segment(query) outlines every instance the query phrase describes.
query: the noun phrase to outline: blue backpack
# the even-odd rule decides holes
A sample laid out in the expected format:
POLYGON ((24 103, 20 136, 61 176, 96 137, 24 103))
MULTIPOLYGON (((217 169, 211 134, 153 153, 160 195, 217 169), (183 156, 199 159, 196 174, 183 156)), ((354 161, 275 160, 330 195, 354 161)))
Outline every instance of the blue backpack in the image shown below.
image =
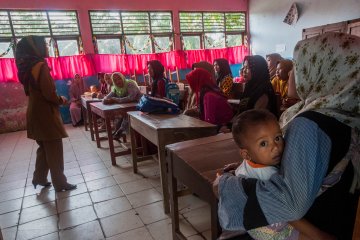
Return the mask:
POLYGON ((139 110, 143 112, 154 113, 165 113, 176 114, 180 112, 180 110, 177 104, 168 100, 160 98, 152 97, 147 95, 143 95, 140 100, 136 107, 138 111, 139 110))
POLYGON ((175 83, 171 83, 167 78, 166 81, 165 90, 166 94, 166 98, 171 99, 174 103, 178 105, 180 100, 180 91, 178 85, 175 83))

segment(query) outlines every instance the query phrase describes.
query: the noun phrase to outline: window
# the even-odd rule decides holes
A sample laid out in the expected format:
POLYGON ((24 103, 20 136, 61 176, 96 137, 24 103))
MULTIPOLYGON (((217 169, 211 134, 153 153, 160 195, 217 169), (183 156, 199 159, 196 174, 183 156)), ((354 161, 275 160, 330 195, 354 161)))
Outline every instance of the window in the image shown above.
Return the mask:
POLYGON ((218 48, 236 46, 243 44, 243 38, 246 31, 246 16, 244 12, 179 12, 180 24, 180 30, 182 37, 182 47, 184 50, 204 48, 218 48))
POLYGON ((115 54, 124 53, 133 54, 142 53, 163 52, 172 50, 173 46, 173 38, 172 17, 171 12, 164 12, 114 11, 89 11, 92 31, 95 47, 97 49, 97 53, 110 53, 115 54))
POLYGON ((121 52, 120 46, 121 48, 120 39, 97 39, 97 43, 98 51, 99 54, 117 54, 121 52))
POLYGON ((76 11, 42 11, 36 10, 28 11, 22 10, 18 11, 6 10, 0 10, 0 54, 4 52, 4 44, 11 44, 12 51, 2 57, 13 57, 13 51, 16 41, 19 41, 23 37, 31 35, 35 35, 44 36, 49 46, 49 56, 55 56, 57 52, 61 56, 63 56, 79 54, 79 41, 80 33, 78 25, 78 20, 76 11))

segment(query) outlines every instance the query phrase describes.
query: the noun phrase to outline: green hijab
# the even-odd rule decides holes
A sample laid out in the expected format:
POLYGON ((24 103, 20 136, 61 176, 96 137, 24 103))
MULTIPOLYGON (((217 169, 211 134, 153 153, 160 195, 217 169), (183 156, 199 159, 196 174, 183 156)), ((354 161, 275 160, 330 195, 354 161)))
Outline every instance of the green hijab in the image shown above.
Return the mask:
POLYGON ((125 79, 124 75, 120 73, 113 73, 112 77, 112 79, 114 75, 119 75, 123 82, 124 83, 122 87, 120 87, 117 85, 116 85, 115 81, 113 81, 113 85, 112 90, 117 96, 121 98, 127 96, 128 92, 127 91, 128 84, 132 82, 133 83, 136 85, 137 85, 135 81, 129 79, 125 79))

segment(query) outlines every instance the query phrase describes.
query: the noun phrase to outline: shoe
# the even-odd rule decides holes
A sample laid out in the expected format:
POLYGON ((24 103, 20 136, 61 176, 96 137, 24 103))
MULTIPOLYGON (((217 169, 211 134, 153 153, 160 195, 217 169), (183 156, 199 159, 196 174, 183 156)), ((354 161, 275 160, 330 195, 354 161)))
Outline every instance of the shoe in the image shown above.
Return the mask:
POLYGON ((51 182, 39 183, 37 183, 37 182, 33 180, 32 183, 34 187, 35 190, 38 184, 39 185, 44 187, 48 187, 51 186, 51 182))
POLYGON ((55 188, 55 191, 58 192, 62 192, 76 189, 77 187, 77 185, 73 184, 71 184, 67 183, 67 185, 63 187, 58 189, 59 188, 55 188))

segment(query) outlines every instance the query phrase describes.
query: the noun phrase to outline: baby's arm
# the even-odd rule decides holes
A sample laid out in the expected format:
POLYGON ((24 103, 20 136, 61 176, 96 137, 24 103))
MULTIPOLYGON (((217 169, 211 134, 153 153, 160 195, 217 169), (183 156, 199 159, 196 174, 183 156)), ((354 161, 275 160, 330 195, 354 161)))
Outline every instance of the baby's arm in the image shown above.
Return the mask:
POLYGON ((228 172, 234 175, 235 175, 235 170, 239 167, 241 163, 239 162, 237 163, 233 163, 225 165, 223 169, 223 172, 228 172))
POLYGON ((292 226, 300 232, 299 240, 336 240, 336 237, 333 236, 319 229, 305 219, 299 219, 301 220, 293 221, 289 222, 292 226))

